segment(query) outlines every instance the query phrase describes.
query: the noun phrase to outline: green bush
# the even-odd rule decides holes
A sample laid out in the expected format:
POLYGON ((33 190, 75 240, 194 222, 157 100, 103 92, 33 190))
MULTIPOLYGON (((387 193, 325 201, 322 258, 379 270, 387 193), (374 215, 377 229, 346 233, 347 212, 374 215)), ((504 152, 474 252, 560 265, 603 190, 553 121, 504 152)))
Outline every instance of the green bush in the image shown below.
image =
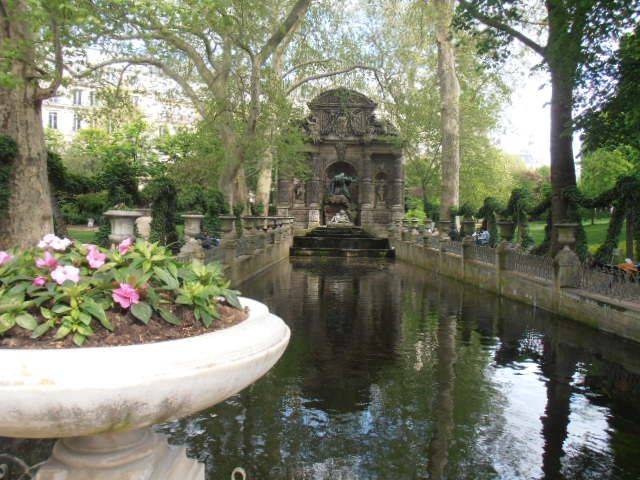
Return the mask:
POLYGON ((138 186, 138 179, 141 173, 138 168, 126 159, 116 158, 106 162, 102 171, 99 176, 99 180, 103 188, 108 191, 109 207, 117 205, 125 205, 128 207, 134 207, 140 204, 141 198, 138 186))
POLYGON ((179 239, 176 227, 177 201, 177 192, 173 181, 167 177, 160 177, 155 179, 147 186, 152 198, 152 216, 150 240, 169 247, 176 252, 179 248, 179 239))

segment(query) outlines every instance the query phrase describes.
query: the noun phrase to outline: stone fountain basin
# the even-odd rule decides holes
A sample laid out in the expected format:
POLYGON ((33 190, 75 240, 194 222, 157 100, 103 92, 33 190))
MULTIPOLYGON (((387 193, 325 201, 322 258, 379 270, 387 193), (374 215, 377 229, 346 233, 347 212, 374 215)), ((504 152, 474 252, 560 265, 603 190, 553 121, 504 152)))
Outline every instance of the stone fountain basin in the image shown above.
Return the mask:
POLYGON ((223 401, 263 376, 283 354, 290 337, 290 330, 282 320, 269 312, 266 306, 254 300, 242 298, 241 303, 250 309, 249 318, 235 326, 195 337, 133 346, 33 350, 21 349, 4 349, 0 351, 0 436, 23 438, 52 438, 86 436, 115 432, 123 432, 173 420, 193 414, 223 401))

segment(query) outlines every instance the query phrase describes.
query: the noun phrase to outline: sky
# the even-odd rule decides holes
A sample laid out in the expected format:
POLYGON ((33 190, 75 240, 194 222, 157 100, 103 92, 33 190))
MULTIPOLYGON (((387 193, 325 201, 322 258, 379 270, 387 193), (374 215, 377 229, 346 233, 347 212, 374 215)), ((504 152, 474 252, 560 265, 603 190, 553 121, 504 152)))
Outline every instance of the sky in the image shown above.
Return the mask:
MULTIPOLYGON (((536 56, 532 53, 521 51, 506 67, 509 71, 507 75, 513 86, 513 91, 510 104, 504 109, 502 117, 502 126, 497 136, 498 145, 506 152, 522 156, 528 167, 533 168, 550 164, 550 147, 549 143, 550 121, 550 108, 551 90, 548 73, 541 69, 533 70, 537 62, 536 56)), ((578 135, 574 135, 574 155, 578 154, 580 150, 578 135)))

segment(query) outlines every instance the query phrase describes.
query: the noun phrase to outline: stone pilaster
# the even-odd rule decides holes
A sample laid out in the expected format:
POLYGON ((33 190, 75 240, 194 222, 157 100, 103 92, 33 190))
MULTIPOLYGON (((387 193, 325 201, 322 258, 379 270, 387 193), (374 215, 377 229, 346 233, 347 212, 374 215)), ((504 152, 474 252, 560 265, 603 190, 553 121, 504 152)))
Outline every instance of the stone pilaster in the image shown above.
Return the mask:
POLYGON ((404 211, 404 178, 403 159, 401 155, 397 155, 394 163, 393 170, 392 187, 391 198, 392 218, 402 218, 404 211))
POLYGON ((288 211, 291 206, 290 200, 290 196, 291 182, 290 178, 284 177, 280 177, 278 180, 278 188, 277 205, 278 215, 288 215, 288 211))

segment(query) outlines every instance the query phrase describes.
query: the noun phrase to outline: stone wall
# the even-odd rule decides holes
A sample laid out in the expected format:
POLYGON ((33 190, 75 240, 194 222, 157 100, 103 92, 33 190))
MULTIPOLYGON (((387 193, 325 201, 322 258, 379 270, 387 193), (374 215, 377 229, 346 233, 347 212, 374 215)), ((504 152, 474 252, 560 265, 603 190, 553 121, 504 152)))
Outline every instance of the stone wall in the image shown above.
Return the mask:
POLYGON ((576 287, 579 283, 575 277, 577 269, 572 252, 564 251, 567 261, 560 255, 554 260, 517 253, 511 246, 505 243, 493 250, 488 247, 476 247, 470 240, 462 243, 461 253, 454 253, 448 248, 449 242, 440 242, 439 248, 433 248, 439 242, 418 236, 396 233, 390 241, 396 250, 396 258, 409 263, 493 292, 499 295, 544 309, 606 332, 640 342, 640 295, 636 301, 625 301, 595 293, 576 287))
POLYGON ((183 250, 180 255, 181 259, 199 258, 207 262, 219 261, 223 266, 226 275, 234 287, 238 285, 280 261, 288 257, 293 238, 293 231, 294 219, 290 217, 244 217, 240 220, 230 216, 222 216, 223 227, 222 238, 219 246, 206 250, 187 251, 183 250))

